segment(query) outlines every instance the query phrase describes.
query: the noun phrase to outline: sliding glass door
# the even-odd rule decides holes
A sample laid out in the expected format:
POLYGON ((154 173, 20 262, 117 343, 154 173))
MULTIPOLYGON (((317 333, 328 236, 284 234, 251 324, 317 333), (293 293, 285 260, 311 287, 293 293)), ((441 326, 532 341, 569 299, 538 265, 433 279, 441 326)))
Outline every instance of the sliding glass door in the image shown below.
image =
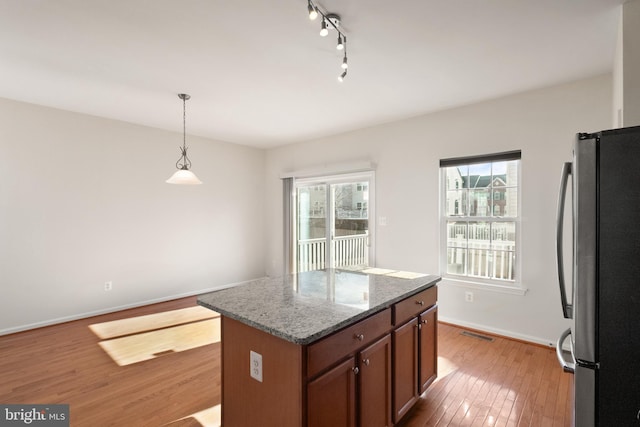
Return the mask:
POLYGON ((295 228, 292 248, 294 252, 294 271, 299 272, 329 268, 360 269, 369 266, 373 259, 373 240, 371 234, 369 218, 373 218, 373 173, 348 175, 296 180, 294 192, 295 203, 291 203, 294 210, 295 228))

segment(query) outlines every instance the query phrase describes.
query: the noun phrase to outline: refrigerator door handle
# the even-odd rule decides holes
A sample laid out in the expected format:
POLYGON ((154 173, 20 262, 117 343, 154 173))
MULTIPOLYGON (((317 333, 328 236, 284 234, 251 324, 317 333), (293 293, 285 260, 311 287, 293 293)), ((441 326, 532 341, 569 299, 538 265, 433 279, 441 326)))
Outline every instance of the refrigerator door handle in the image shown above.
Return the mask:
MULTIPOLYGON (((571 330, 570 328, 564 331, 558 340, 556 346, 556 354, 559 362, 565 372, 574 373, 575 371, 575 362, 567 362, 564 357, 563 350, 563 345, 567 338, 571 336, 571 330)), ((571 349, 573 346, 571 343, 571 349)), ((572 352, 572 358, 573 356, 573 350, 572 352)))
POLYGON ((564 211, 568 179, 572 172, 572 164, 568 162, 563 165, 561 182, 558 201, 556 224, 556 238, 557 260, 558 279, 559 283, 562 307, 564 318, 571 319, 573 316, 573 307, 567 300, 567 295, 565 285, 565 278, 563 260, 563 235, 564 229, 563 225, 564 219, 564 211))

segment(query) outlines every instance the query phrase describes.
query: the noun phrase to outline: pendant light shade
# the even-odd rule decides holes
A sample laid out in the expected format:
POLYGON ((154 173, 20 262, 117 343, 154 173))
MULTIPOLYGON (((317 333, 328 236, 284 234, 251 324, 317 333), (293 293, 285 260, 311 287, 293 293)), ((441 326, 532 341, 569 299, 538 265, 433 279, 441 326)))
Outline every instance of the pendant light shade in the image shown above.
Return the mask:
POLYGON ((202 184, 202 180, 201 182, 194 173, 187 169, 182 169, 175 172, 166 182, 171 184, 194 185, 202 184))
POLYGON ((202 184, 202 183, 193 172, 189 170, 191 166, 191 162, 187 156, 186 137, 186 100, 190 99, 190 95, 186 94, 179 94, 178 97, 183 100, 183 146, 180 148, 181 156, 176 163, 176 168, 178 169, 166 182, 171 184, 192 185, 202 184))

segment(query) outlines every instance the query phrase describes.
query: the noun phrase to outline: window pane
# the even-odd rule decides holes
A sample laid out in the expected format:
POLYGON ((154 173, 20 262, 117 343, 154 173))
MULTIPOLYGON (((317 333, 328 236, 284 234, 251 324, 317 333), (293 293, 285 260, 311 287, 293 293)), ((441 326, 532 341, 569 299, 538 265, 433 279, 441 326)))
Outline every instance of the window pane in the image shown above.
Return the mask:
POLYGON ((492 230, 491 236, 494 249, 507 250, 515 250, 515 232, 516 226, 515 222, 496 222, 492 224, 491 230, 492 230))
POLYGON ((469 276, 484 277, 489 277, 491 257, 491 230, 490 223, 486 222, 469 222, 468 238, 468 244, 469 248, 467 262, 468 262, 467 271, 469 276))
POLYGON ((466 222, 447 221, 447 247, 467 247, 467 231, 468 227, 466 222))
POLYGON ((317 186, 315 187, 305 187, 298 190, 297 200, 298 202, 298 229, 297 231, 299 240, 304 240, 321 238, 325 237, 326 221, 326 212, 325 208, 326 202, 326 190, 324 186, 317 186))
POLYGON ((490 187, 491 183, 491 163, 484 163, 480 164, 469 165, 469 188, 486 188, 490 187))
POLYGON ((491 216, 491 210, 490 199, 491 195, 489 189, 470 189, 469 192, 470 203, 469 210, 469 216, 491 216))
POLYGON ((510 217, 518 217, 518 187, 508 187, 504 189, 504 200, 500 199, 500 204, 502 207, 502 214, 499 216, 510 217))
POLYGON ((513 281, 515 277, 514 275, 515 269, 515 252, 511 251, 493 251, 493 259, 492 278, 504 280, 509 280, 513 281))
POLYGON ((518 167, 519 161, 506 161, 504 162, 494 162, 492 167, 493 171, 493 187, 502 186, 517 186, 518 171, 518 167))
POLYGON ((492 215, 497 217, 516 216, 517 214, 517 188, 494 187, 491 193, 492 196, 491 201, 491 209, 492 215))
POLYGON ((467 249, 461 248, 447 248, 447 273, 450 274, 467 275, 466 268, 467 249))
POLYGON ((446 210, 445 215, 450 216, 463 215, 467 215, 467 190, 451 190, 446 192, 446 210))
POLYGON ((447 190, 453 190, 457 189, 468 188, 466 184, 467 184, 468 166, 461 166, 459 167, 449 167, 445 168, 445 186, 447 190))

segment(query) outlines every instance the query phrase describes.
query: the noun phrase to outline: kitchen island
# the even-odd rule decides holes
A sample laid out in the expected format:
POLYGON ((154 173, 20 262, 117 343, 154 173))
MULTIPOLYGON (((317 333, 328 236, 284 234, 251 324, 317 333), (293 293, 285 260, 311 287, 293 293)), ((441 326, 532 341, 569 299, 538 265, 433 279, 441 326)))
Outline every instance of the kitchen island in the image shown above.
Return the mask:
POLYGON ((371 268, 360 271, 324 270, 300 273, 279 278, 266 278, 200 296, 197 303, 222 314, 222 422, 225 427, 248 426, 389 426, 399 421, 436 377, 437 282, 441 279, 437 276, 371 268))

